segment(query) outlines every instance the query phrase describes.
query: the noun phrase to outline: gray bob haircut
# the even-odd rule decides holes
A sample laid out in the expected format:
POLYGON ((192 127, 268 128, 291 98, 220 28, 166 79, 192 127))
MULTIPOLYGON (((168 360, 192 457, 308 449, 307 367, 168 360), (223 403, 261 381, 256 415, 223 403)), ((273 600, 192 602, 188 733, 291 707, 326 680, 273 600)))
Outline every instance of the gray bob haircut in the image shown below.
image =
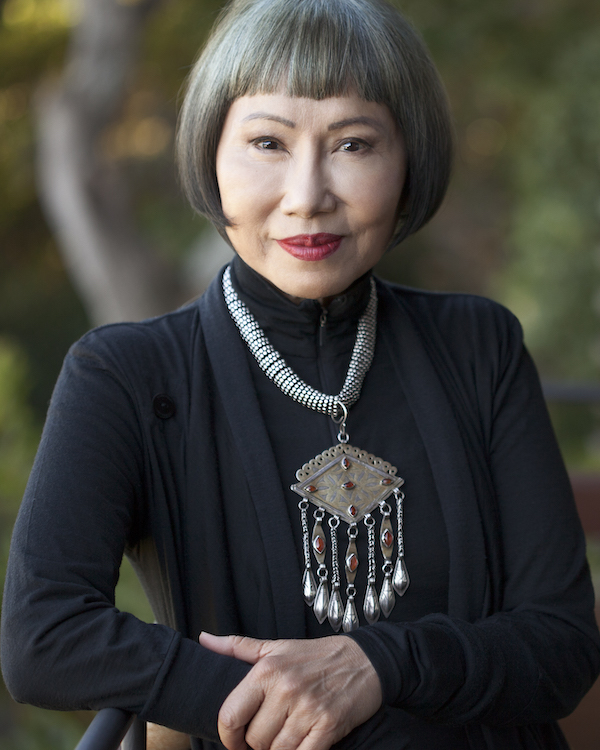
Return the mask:
POLYGON ((245 95, 284 92, 293 97, 304 97, 318 100, 355 93, 363 99, 387 106, 403 134, 407 160, 407 175, 399 209, 399 221, 392 244, 396 244, 425 224, 438 209, 447 188, 452 160, 453 138, 445 90, 422 39, 404 17, 384 0, 233 0, 223 11, 199 59, 189 75, 188 88, 180 115, 177 142, 177 159, 184 190, 193 208, 210 219, 223 236, 229 223, 222 210, 216 175, 216 152, 227 112, 234 100, 245 95))

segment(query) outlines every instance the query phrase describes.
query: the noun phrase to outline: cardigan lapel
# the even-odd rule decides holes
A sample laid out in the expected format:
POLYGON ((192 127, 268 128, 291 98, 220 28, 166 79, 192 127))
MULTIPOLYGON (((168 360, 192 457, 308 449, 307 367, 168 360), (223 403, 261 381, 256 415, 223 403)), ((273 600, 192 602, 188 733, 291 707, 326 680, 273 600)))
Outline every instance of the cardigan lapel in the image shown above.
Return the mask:
POLYGON ((306 626, 304 604, 300 591, 301 571, 299 567, 284 497, 272 449, 247 364, 245 346, 227 310, 222 293, 220 273, 200 300, 201 322, 210 362, 230 426, 235 439, 259 523, 275 605, 275 617, 277 633, 282 638, 304 637, 306 626))
POLYGON ((480 617, 485 607, 488 585, 484 536, 470 465, 466 457, 465 444, 454 413, 442 383, 444 373, 436 370, 423 345, 423 334, 416 330, 407 305, 384 285, 379 284, 379 322, 382 342, 387 347, 414 416, 429 458, 445 521, 448 537, 450 562, 448 608, 449 615, 473 621, 480 617))

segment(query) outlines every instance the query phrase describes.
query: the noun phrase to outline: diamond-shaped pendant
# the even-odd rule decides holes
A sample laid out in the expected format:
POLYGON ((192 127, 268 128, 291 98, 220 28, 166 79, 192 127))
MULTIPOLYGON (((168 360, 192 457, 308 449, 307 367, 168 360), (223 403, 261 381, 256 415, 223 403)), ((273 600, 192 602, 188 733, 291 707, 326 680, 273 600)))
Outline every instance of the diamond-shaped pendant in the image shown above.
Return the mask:
POLYGON ((347 444, 339 444, 318 455, 296 472, 297 483, 292 485, 291 489, 313 504, 326 510, 350 524, 359 521, 404 484, 404 480, 396 475, 396 467, 365 451, 347 444))

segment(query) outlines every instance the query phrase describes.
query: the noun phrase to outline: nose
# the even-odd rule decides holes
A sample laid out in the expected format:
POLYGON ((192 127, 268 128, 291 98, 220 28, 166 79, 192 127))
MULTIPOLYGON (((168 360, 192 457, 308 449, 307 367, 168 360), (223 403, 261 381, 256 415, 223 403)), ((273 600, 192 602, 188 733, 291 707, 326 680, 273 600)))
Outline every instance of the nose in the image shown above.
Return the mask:
POLYGON ((287 215, 294 215, 306 219, 311 218, 320 213, 330 213, 334 211, 336 206, 336 197, 332 191, 331 178, 326 162, 326 158, 316 150, 312 149, 298 155, 290 162, 286 177, 284 191, 280 204, 281 211, 287 215))

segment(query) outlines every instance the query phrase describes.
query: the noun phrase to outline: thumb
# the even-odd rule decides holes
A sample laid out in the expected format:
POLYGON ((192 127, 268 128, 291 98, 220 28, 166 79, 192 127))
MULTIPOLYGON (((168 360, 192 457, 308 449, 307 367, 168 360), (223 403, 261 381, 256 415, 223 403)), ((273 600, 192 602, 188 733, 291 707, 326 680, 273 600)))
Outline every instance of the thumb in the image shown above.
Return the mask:
POLYGON ((251 664, 256 664, 265 653, 270 641, 235 635, 219 636, 202 631, 199 637, 199 643, 204 647, 214 652, 219 654, 233 657, 251 664))

